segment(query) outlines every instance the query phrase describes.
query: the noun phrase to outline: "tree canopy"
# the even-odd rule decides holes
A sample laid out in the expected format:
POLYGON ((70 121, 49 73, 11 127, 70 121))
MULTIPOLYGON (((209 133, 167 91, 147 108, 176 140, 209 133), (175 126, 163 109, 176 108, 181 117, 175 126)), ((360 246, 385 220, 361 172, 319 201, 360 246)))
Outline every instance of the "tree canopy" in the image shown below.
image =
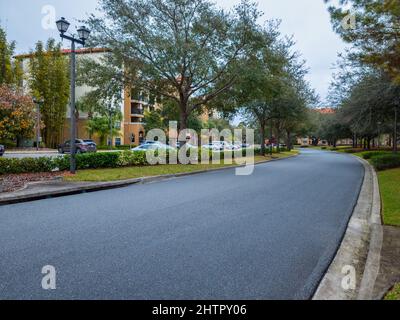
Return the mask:
POLYGON ((238 58, 242 56, 251 39, 252 30, 257 27, 256 21, 260 15, 254 3, 244 0, 230 12, 217 8, 213 2, 203 0, 100 0, 100 7, 103 17, 91 16, 88 22, 93 32, 92 43, 110 49, 114 58, 114 65, 125 66, 120 78, 124 86, 129 85, 139 87, 153 93, 175 101, 179 109, 181 129, 187 128, 189 115, 212 100, 231 86, 238 74, 227 72, 238 58))

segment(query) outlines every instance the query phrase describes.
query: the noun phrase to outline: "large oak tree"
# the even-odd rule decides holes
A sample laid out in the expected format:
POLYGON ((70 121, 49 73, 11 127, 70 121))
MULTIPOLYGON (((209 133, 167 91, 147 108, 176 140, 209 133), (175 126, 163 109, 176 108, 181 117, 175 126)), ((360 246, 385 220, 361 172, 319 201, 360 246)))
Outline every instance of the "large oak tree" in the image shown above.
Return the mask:
POLYGON ((93 31, 91 43, 111 49, 115 66, 125 66, 120 75, 123 86, 135 86, 159 96, 175 101, 180 113, 180 129, 187 128, 190 114, 212 100, 232 85, 237 77, 238 73, 231 73, 227 76, 228 70, 243 53, 251 41, 251 35, 260 14, 254 4, 244 0, 230 12, 217 8, 214 3, 206 0, 100 0, 101 17, 91 16, 87 21, 93 31))

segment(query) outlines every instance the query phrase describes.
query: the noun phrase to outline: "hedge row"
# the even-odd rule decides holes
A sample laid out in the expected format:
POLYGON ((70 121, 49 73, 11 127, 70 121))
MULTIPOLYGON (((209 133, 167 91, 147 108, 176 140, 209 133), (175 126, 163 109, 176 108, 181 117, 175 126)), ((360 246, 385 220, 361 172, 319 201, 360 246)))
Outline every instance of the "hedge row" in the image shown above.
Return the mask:
MULTIPOLYGON (((92 153, 76 155, 77 169, 81 170, 86 169, 111 168, 130 166, 143 166, 148 165, 146 154, 145 152, 138 152, 124 151, 122 152, 92 153)), ((19 159, 13 158, 0 158, 0 174, 9 174, 32 173, 59 171, 64 171, 69 169, 70 163, 70 156, 68 155, 50 158, 46 157, 36 158, 23 158, 19 159)), ((216 153, 216 158, 218 155, 222 161, 226 157, 233 157, 233 153, 228 151, 226 152, 216 153)), ((176 151, 163 152, 166 153, 167 163, 169 162, 169 158, 172 156, 176 157, 176 151)), ((255 149, 253 154, 258 155, 262 152, 258 149, 255 149)), ((199 161, 203 158, 200 149, 198 157, 199 161)), ((208 155, 210 160, 212 157, 214 152, 210 151, 208 155)), ((247 150, 243 150, 242 155, 246 155, 247 150)), ((156 152, 155 156, 162 156, 162 154, 157 154, 156 152)))
POLYGON ((389 169, 396 168, 400 167, 400 154, 386 154, 382 155, 378 155, 374 157, 371 158, 371 162, 376 169, 380 171, 383 170, 389 169))
MULTIPOLYGON (((15 158, 0 158, 0 174, 9 174, 32 173, 60 171, 68 170, 70 166, 70 155, 51 158, 47 157, 35 158, 23 158, 19 159, 15 158)), ((111 168, 118 167, 120 164, 121 153, 118 153, 97 153, 79 154, 76 156, 77 166, 78 169, 101 168, 111 168)), ((144 156, 138 153, 134 155, 139 158, 144 156)))
POLYGON ((362 157, 367 160, 371 159, 371 158, 379 156, 384 155, 390 154, 390 152, 386 151, 369 151, 371 152, 366 152, 362 154, 362 157))
POLYGON ((53 171, 54 167, 54 162, 52 158, 47 158, 41 157, 43 158, 23 158, 19 159, 15 158, 0 158, 0 174, 11 174, 30 173, 49 172, 53 171))

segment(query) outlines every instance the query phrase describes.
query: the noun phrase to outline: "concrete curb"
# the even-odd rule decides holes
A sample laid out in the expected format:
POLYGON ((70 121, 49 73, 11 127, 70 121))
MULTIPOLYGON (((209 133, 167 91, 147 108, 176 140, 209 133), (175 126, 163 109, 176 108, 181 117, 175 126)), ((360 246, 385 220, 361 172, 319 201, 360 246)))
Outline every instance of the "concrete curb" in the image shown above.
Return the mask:
POLYGON ((380 215, 381 205, 379 190, 379 186, 376 173, 373 167, 366 161, 357 157, 358 160, 363 164, 365 171, 364 180, 358 200, 357 204, 354 210, 341 245, 334 259, 319 286, 312 300, 355 300, 359 299, 364 300, 372 299, 372 293, 379 270, 380 255, 382 244, 382 227, 380 215), (344 289, 343 284, 350 284, 347 281, 351 272, 355 272, 355 286, 344 289))
MULTIPOLYGON (((130 185, 139 184, 151 183, 182 177, 201 174, 234 169, 245 167, 245 165, 239 165, 235 166, 232 166, 207 170, 203 170, 166 175, 129 179, 109 182, 79 183, 68 183, 63 186, 61 182, 59 185, 59 189, 34 192, 28 193, 29 186, 39 185, 44 186, 54 184, 54 181, 44 182, 33 182, 21 190, 10 194, 0 194, 0 206, 11 204, 34 201, 48 198, 65 196, 77 194, 125 187, 130 185)), ((255 165, 263 164, 275 161, 290 159, 299 156, 297 155, 287 157, 269 160, 255 163, 255 165)))
POLYGON ((369 251, 364 274, 362 279, 358 296, 358 300, 374 300, 373 292, 379 272, 380 266, 381 253, 383 242, 383 225, 381 213, 381 198, 377 173, 367 161, 361 160, 367 165, 371 167, 373 178, 373 201, 370 224, 371 222, 371 235, 369 251))

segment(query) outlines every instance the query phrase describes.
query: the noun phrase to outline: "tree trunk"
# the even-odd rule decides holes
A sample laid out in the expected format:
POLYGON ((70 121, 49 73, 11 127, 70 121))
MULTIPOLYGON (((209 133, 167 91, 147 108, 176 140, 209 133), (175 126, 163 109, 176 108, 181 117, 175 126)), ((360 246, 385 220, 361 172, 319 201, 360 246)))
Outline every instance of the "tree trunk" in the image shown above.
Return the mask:
POLYGON ((260 127, 261 143, 261 155, 264 156, 265 156, 265 150, 266 152, 265 143, 265 125, 263 122, 261 125, 260 123, 260 127))
POLYGON ((180 129, 181 131, 187 129, 188 127, 188 116, 186 111, 181 111, 180 118, 180 129))
MULTIPOLYGON (((88 119, 89 121, 93 119, 93 113, 94 112, 90 111, 88 113, 88 119)), ((89 139, 92 139, 92 132, 93 131, 89 130, 88 129, 89 139)))
POLYGON ((277 142, 277 153, 280 153, 280 132, 279 125, 278 123, 277 130, 277 140, 276 138, 277 142))
POLYGON ((291 133, 290 131, 287 131, 287 147, 288 151, 291 151, 292 150, 292 146, 291 133))
POLYGON ((397 127, 398 123, 398 111, 396 106, 395 108, 394 123, 393 140, 393 152, 396 153, 397 153, 398 149, 397 147, 398 141, 397 127))

